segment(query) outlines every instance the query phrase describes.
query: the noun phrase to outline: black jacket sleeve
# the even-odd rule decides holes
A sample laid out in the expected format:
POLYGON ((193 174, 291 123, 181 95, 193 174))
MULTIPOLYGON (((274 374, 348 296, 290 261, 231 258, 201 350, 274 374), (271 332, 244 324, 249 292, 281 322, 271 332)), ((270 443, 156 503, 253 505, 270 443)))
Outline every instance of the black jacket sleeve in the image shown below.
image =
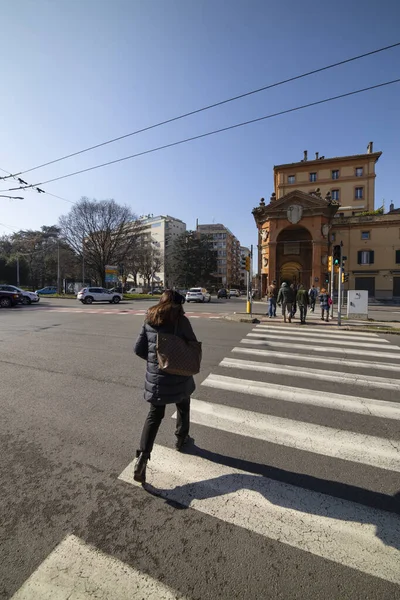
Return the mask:
POLYGON ((135 343, 134 348, 134 353, 141 358, 147 360, 148 356, 148 342, 145 325, 143 325, 140 333, 135 343))

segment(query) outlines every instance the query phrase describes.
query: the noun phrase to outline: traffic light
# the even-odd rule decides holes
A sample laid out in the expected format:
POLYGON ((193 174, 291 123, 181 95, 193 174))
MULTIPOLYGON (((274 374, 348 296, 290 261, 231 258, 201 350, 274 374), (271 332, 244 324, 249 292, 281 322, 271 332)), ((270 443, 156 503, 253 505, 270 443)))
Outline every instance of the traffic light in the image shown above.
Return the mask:
POLYGON ((332 268, 332 256, 329 256, 328 259, 328 266, 330 272, 332 268))
POLYGON ((336 266, 340 265, 341 259, 341 246, 339 245, 335 245, 333 248, 333 262, 334 266, 336 266))
POLYGON ((325 273, 325 283, 327 283, 328 285, 330 278, 330 277, 329 273, 325 273))
POLYGON ((245 261, 245 269, 246 271, 250 271, 250 256, 246 256, 245 261))
POLYGON ((347 256, 342 256, 342 269, 346 268, 345 267, 345 263, 347 259, 347 256))

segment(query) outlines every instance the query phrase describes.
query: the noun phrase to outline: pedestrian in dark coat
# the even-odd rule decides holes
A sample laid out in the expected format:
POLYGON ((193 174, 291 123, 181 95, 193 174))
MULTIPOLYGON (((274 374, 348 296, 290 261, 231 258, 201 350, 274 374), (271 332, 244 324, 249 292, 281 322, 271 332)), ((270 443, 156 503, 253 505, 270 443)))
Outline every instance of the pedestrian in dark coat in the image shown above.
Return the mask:
POLYGON ((160 371, 157 356, 157 333, 173 333, 188 341, 196 341, 196 337, 189 321, 184 314, 183 307, 184 297, 172 290, 168 290, 163 293, 158 304, 148 310, 144 324, 135 344, 134 349, 135 354, 147 361, 145 381, 144 399, 151 404, 143 429, 134 470, 134 479, 144 484, 146 475, 146 466, 152 450, 159 427, 165 414, 165 405, 175 403, 177 408, 176 437, 176 449, 180 451, 188 439, 190 420, 190 397, 195 389, 194 376, 183 376, 170 374, 160 371))
POLYGON ((282 305, 282 315, 286 324, 286 317, 288 317, 289 322, 291 322, 292 304, 294 300, 293 293, 292 289, 288 285, 286 282, 283 282, 279 291, 277 299, 277 303, 279 306, 282 305))
POLYGON ((298 291, 297 290, 296 300, 298 307, 299 305, 301 324, 305 324, 306 320, 307 310, 307 308, 309 304, 309 297, 307 291, 305 290, 303 285, 300 285, 298 291))

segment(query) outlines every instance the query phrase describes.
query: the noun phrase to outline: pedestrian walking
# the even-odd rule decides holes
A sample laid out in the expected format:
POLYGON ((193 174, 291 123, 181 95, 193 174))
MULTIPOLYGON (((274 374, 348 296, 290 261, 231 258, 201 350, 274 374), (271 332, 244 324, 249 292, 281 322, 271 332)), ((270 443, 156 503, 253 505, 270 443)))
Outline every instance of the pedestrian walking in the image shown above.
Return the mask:
POLYGON ((276 280, 273 280, 271 285, 269 285, 267 290, 268 308, 268 312, 269 318, 276 317, 276 311, 277 297, 278 293, 277 284, 276 280))
POLYGON ((325 320, 327 323, 329 320, 329 311, 331 303, 330 295, 329 294, 325 288, 322 288, 319 296, 321 311, 321 320, 325 320))
POLYGON ((287 318, 290 324, 292 317, 292 304, 294 299, 293 296, 293 292, 286 282, 283 282, 279 290, 277 300, 277 304, 282 307, 282 315, 286 324, 287 318))
POLYGON ((291 317, 294 318, 297 311, 297 305, 296 301, 297 287, 293 282, 290 286, 290 287, 292 291, 293 299, 291 313, 291 317))
POLYGON ((136 453, 137 459, 134 468, 134 479, 139 482, 144 483, 146 479, 146 467, 151 454, 157 433, 165 413, 166 404, 176 404, 177 412, 175 448, 180 451, 189 439, 190 413, 190 397, 195 389, 194 376, 184 376, 165 372, 160 364, 158 350, 159 334, 173 334, 189 343, 197 341, 191 325, 183 310, 184 297, 177 292, 167 289, 162 295, 158 304, 150 308, 147 312, 146 318, 134 347, 135 354, 147 361, 145 381, 144 398, 151 405, 142 431, 139 448, 136 453))
POLYGON ((309 303, 309 296, 306 290, 303 285, 300 285, 296 295, 296 301, 299 308, 300 314, 301 324, 305 324, 306 320, 307 310, 309 303))
POLYGON ((318 296, 318 292, 314 285, 312 285, 308 293, 309 299, 309 303, 311 312, 315 312, 315 308, 316 300, 318 296))

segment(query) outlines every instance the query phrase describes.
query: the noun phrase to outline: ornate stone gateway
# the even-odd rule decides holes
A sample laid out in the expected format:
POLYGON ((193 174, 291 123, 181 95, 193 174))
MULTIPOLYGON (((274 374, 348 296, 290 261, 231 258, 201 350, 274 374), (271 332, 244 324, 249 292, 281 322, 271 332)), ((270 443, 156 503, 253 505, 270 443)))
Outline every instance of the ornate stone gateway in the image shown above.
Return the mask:
POLYGON ((261 282, 260 287, 263 296, 269 283, 275 279, 279 284, 283 281, 297 284, 301 283, 308 287, 314 284, 318 286, 324 281, 327 270, 327 260, 330 250, 329 232, 331 227, 332 220, 338 208, 338 204, 332 201, 329 195, 323 200, 318 191, 308 194, 295 190, 277 200, 273 193, 268 206, 262 198, 260 205, 252 211, 256 222, 259 234, 258 241, 258 274, 261 282))

